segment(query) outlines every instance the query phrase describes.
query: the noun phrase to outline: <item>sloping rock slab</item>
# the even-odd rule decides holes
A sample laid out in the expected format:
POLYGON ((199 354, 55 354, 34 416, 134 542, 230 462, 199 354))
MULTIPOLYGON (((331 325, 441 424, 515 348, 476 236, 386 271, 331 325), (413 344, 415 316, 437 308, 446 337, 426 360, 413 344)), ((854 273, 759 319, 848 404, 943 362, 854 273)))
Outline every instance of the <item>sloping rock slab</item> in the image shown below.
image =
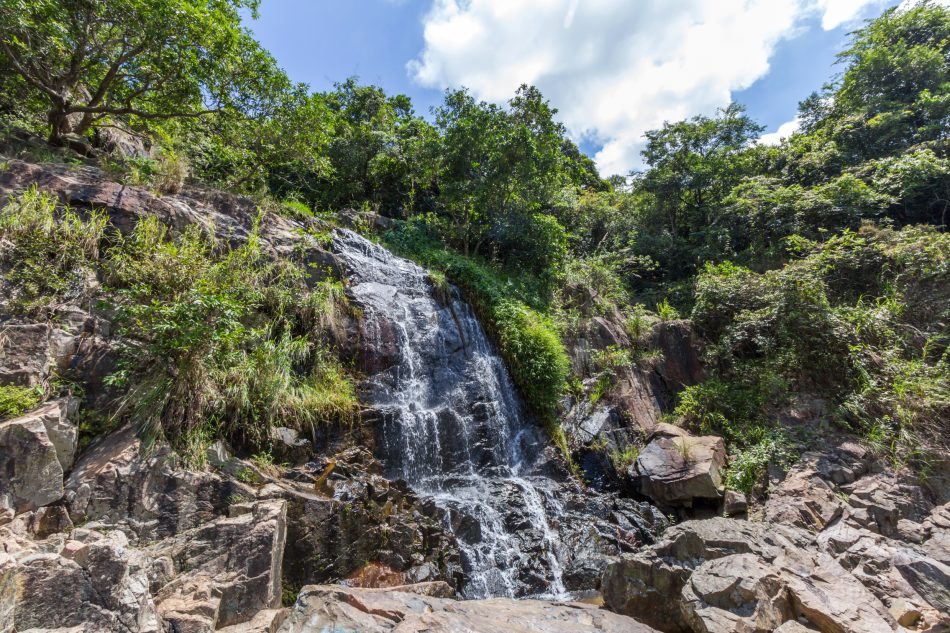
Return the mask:
POLYGON ((424 633, 650 633, 654 630, 629 618, 602 610, 590 605, 577 603, 500 599, 473 601, 458 601, 410 592, 411 586, 402 591, 363 589, 329 586, 308 586, 303 589, 290 616, 280 629, 281 633, 323 633, 329 631, 358 631, 362 633, 424 633))
POLYGON ((602 589, 607 607, 670 633, 688 632, 769 631, 790 620, 803 618, 823 633, 891 631, 898 625, 875 595, 828 554, 818 552, 813 537, 806 532, 785 526, 717 518, 703 521, 688 521, 669 529, 662 540, 650 549, 625 556, 609 566, 603 580, 602 589))

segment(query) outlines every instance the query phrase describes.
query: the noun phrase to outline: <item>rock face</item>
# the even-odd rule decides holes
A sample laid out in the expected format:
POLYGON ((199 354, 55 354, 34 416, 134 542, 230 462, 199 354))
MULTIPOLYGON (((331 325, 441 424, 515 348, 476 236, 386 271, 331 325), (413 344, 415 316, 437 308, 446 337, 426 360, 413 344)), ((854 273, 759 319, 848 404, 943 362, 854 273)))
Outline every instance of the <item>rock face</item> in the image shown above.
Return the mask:
POLYGON ((86 451, 76 464, 65 484, 65 499, 73 522, 96 526, 124 529, 135 542, 161 539, 195 527, 225 514, 233 496, 247 492, 247 487, 212 472, 192 472, 180 467, 168 446, 159 446, 150 452, 144 449, 131 428, 124 428, 106 437, 86 451))
POLYGON ((642 494, 665 506, 692 506, 695 501, 710 500, 718 501, 723 496, 723 473, 726 456, 725 446, 722 438, 710 436, 702 437, 691 436, 681 429, 662 423, 652 435, 650 441, 640 454, 633 467, 642 494))
POLYGON ((128 547, 128 542, 120 532, 105 534, 88 530, 74 530, 67 539, 62 535, 38 543, 19 538, 8 529, 0 527, 0 539, 4 544, 0 554, 0 631, 67 629, 78 633, 115 632, 158 633, 163 630, 154 602, 149 592, 149 576, 151 560, 128 547))
POLYGON ((626 556, 609 567, 603 582, 605 602, 612 610, 632 616, 663 631, 770 631, 789 620, 802 618, 822 632, 871 631, 893 631, 897 623, 874 595, 830 556, 817 550, 811 536, 789 527, 718 518, 701 521, 689 521, 670 529, 652 550, 626 556))
POLYGON ((77 446, 78 431, 68 418, 76 404, 67 398, 46 404, 23 416, 0 423, 0 508, 7 507, 20 512, 34 510, 57 501, 64 496, 63 473, 72 466, 77 446))
POLYGON ((584 396, 565 398, 562 423, 575 461, 582 469, 586 482, 595 489, 617 491, 629 494, 638 494, 636 473, 630 473, 626 456, 638 450, 660 422, 663 414, 671 408, 678 390, 705 380, 705 371, 700 361, 701 345, 689 321, 650 321, 643 316, 636 329, 629 328, 627 318, 615 310, 606 312, 589 289, 570 288, 568 294, 570 305, 584 315, 567 345, 574 373, 583 378, 584 396), (642 359, 605 369, 598 366, 598 355, 625 350, 643 355, 642 359))
POLYGON ((358 631, 362 633, 408 632, 483 633, 649 633, 652 629, 628 618, 579 603, 557 603, 529 600, 496 599, 460 602, 443 597, 414 593, 414 587, 397 588, 389 590, 371 590, 324 586, 308 586, 302 591, 291 614, 278 631, 282 633, 323 633, 329 631, 358 631))
POLYGON ((936 631, 950 627, 948 606, 950 521, 945 506, 934 506, 925 490, 904 474, 894 472, 876 462, 868 449, 848 440, 823 451, 808 453, 775 485, 761 512, 763 523, 719 518, 685 522, 668 530, 656 545, 624 556, 606 570, 602 585, 607 607, 640 619, 660 630, 681 632, 794 630, 802 623, 823 632, 898 630, 898 625, 936 631))

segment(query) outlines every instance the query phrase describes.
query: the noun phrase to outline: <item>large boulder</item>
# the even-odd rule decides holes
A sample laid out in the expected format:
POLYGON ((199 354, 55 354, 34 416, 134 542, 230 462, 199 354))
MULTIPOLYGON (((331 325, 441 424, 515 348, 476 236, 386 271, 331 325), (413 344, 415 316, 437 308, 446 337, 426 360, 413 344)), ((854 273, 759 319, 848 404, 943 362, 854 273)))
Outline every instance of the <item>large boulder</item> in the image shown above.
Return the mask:
POLYGON ((640 453, 633 467, 642 494, 665 506, 692 506, 696 501, 719 500, 723 494, 723 473, 726 461, 726 451, 722 438, 711 436, 695 437, 676 427, 662 423, 653 434, 648 444, 640 453))
POLYGON ((806 532, 786 526, 717 518, 699 521, 688 521, 669 529, 655 546, 623 557, 608 567, 602 585, 606 607, 666 632, 770 631, 791 620, 803 620, 824 633, 892 631, 897 623, 879 599, 830 555, 819 550, 814 538, 806 532))
POLYGON ((328 631, 357 631, 361 633, 410 632, 453 633, 651 633, 652 629, 629 618, 608 612, 587 604, 503 599, 460 601, 430 595, 430 587, 425 586, 419 594, 413 586, 384 590, 358 589, 335 586, 307 586, 300 594, 291 614, 280 629, 280 633, 322 633, 328 631))
POLYGON ((150 559, 130 547, 121 532, 104 533, 88 530, 75 530, 68 539, 63 537, 41 542, 27 542, 0 528, 0 540, 5 543, 4 551, 0 551, 0 631, 53 630, 68 630, 72 633, 158 633, 164 630, 149 591, 150 559))
POLYGON ((61 399, 44 405, 20 417, 0 423, 0 507, 9 507, 18 512, 34 510, 60 500, 64 494, 63 481, 64 473, 72 466, 76 451, 78 434, 77 428, 68 419, 76 404, 72 399, 61 399))
POLYGON ((65 498, 72 520, 76 523, 122 529, 136 542, 162 539, 192 528, 226 514, 233 496, 253 496, 253 491, 232 479, 210 472, 196 472, 183 468, 171 450, 163 444, 147 450, 131 428, 126 427, 103 438, 87 450, 78 461, 65 484, 65 498))

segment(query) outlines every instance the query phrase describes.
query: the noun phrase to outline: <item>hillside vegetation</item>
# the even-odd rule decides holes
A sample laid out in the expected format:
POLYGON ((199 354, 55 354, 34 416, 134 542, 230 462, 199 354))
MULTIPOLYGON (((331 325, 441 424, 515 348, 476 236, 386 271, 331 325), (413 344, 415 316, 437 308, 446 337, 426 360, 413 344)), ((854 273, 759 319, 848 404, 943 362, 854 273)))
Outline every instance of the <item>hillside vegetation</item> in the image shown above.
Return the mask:
MULTIPOLYGON (((755 142, 763 130, 737 104, 648 132, 643 171, 606 179, 568 137, 555 109, 534 86, 522 86, 505 105, 480 102, 464 89, 450 91, 428 119, 415 112, 409 99, 351 78, 320 94, 292 82, 240 24, 240 11, 257 9, 256 0, 88 3, 83 11, 62 0, 0 0, 0 111, 8 155, 43 161, 97 161, 116 178, 162 192, 176 192, 189 181, 254 196, 263 211, 307 220, 353 207, 395 220, 379 239, 461 288, 496 340, 524 397, 558 440, 561 398, 576 385, 566 350, 579 317, 620 312, 632 325, 652 311, 664 319, 690 318, 704 341, 709 380, 681 391, 670 415, 674 422, 725 437, 733 455, 732 486, 748 490, 770 460, 791 459, 804 441, 779 420, 789 407, 804 400, 820 401, 828 433, 841 428, 862 435, 882 452, 925 473, 935 457, 950 449, 950 185, 950 10, 926 0, 882 15, 855 32, 840 57, 841 75, 799 105, 800 130, 774 147, 755 142), (122 155, 92 152, 117 127, 142 150, 122 155), (580 286, 597 299, 582 315, 567 297, 580 286), (50 148, 23 141, 33 134, 49 138, 50 148)), ((173 236, 151 221, 122 238, 106 234, 102 217, 64 212, 37 192, 8 202, 0 217, 0 236, 17 245, 2 254, 17 311, 41 314, 89 270, 101 279, 120 328, 135 346, 111 382, 132 387, 120 407, 149 432, 171 434, 184 444, 223 435, 266 451, 266 424, 312 423, 352 415, 356 405, 351 379, 321 342, 319 316, 343 300, 339 286, 305 292, 299 274, 263 258, 253 237, 242 247, 222 248, 196 230, 173 236)), ((0 416, 27 409, 37 394, 0 386, 0 416)))

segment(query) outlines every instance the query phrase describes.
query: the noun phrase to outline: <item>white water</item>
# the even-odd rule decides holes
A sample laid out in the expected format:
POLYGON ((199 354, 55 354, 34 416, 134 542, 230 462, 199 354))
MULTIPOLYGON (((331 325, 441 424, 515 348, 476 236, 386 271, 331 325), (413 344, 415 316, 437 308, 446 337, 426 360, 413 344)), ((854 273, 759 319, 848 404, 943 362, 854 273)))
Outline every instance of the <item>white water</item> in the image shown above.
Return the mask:
POLYGON ((446 512, 448 524, 458 538, 466 572, 465 597, 518 596, 531 592, 524 578, 543 574, 543 593, 557 598, 565 594, 558 534, 548 517, 560 515, 562 509, 551 491, 557 484, 531 470, 543 447, 535 428, 527 423, 508 371, 490 343, 470 307, 454 293, 448 306, 435 300, 427 273, 420 267, 349 231, 336 231, 333 248, 344 261, 350 277, 349 293, 363 310, 364 331, 377 349, 392 349, 392 364, 370 377, 369 401, 383 416, 384 457, 391 474, 405 479, 416 491, 435 500, 446 512))

